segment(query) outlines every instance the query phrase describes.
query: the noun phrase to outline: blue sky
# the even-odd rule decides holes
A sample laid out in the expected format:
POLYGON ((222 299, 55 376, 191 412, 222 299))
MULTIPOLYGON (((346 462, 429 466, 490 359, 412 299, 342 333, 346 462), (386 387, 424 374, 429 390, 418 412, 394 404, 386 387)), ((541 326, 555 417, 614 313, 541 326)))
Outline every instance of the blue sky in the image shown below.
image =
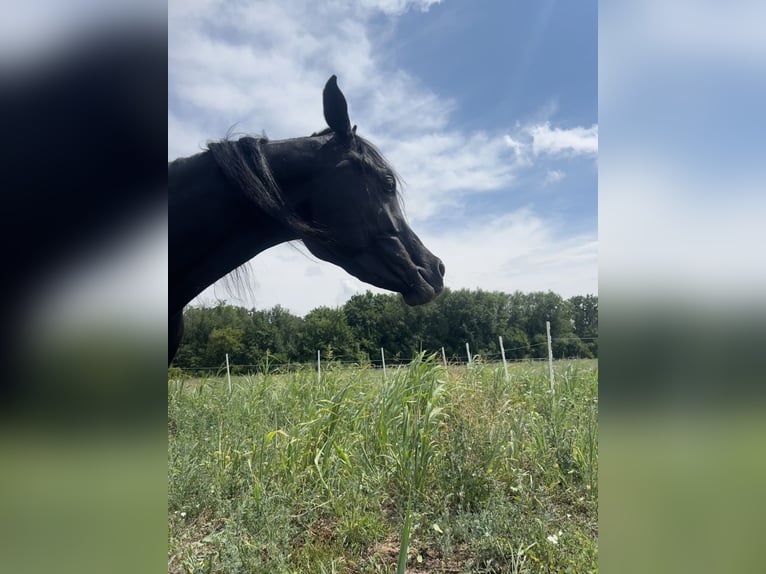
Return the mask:
MULTIPOLYGON (((360 133, 375 142, 405 179, 404 197, 409 221, 428 247, 446 262, 448 287, 508 291, 552 290, 566 296, 597 292, 597 196, 598 108, 597 3, 553 1, 370 0, 223 2, 211 0, 170 0, 168 159, 196 153, 206 141, 223 137, 234 124, 239 132, 266 133, 273 139, 303 136, 322 128, 321 89, 328 76, 335 73, 347 97, 352 123, 358 124, 360 133)), ((370 288, 341 270, 284 245, 257 256, 251 264, 252 292, 238 295, 216 285, 198 300, 208 303, 220 298, 248 306, 264 307, 279 304, 301 314, 318 305, 339 305, 354 293, 370 288)))
MULTIPOLYGON (((598 123, 597 77, 597 2, 579 3, 544 0, 539 2, 516 1, 444 2, 431 6, 427 12, 412 10, 395 19, 382 18, 375 24, 383 30, 391 30, 391 41, 381 47, 386 60, 413 75, 441 96, 453 100, 455 107, 449 126, 465 131, 506 132, 518 122, 532 123, 544 117, 561 127, 590 126, 598 123)), ((597 189, 595 164, 589 162, 584 165, 564 159, 560 161, 548 161, 525 174, 509 194, 506 188, 465 208, 469 217, 474 210, 477 216, 502 206, 506 208, 531 204, 535 210, 549 210, 569 220, 570 229, 590 230, 595 226, 597 189), (568 194, 550 185, 539 188, 539 175, 551 169, 566 173, 568 194)))

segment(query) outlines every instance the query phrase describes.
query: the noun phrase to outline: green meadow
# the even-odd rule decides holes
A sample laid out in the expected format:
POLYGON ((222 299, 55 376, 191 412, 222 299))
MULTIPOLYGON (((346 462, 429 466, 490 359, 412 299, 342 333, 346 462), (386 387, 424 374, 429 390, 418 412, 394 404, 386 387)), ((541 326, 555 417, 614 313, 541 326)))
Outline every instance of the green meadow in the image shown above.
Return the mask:
POLYGON ((234 377, 230 394, 226 378, 187 379, 175 372, 168 384, 168 572, 173 573, 387 573, 402 572, 583 573, 598 572, 598 360, 555 361, 555 390, 551 394, 548 364, 527 362, 509 365, 509 382, 501 365, 479 363, 446 369, 437 358, 420 356, 409 365, 384 372, 372 368, 324 365, 319 382, 316 370, 234 377))

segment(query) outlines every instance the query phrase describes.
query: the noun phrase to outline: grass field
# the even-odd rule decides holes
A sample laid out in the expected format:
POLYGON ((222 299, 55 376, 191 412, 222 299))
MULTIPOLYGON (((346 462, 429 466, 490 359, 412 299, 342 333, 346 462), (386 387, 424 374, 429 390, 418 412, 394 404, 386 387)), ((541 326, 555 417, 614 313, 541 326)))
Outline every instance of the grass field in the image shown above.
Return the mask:
POLYGON ((510 365, 510 383, 506 383, 502 366, 477 364, 446 369, 427 357, 399 370, 389 369, 386 382, 380 370, 326 367, 318 384, 316 371, 234 378, 231 397, 225 379, 171 380, 168 387, 168 571, 172 573, 318 573, 469 572, 564 572, 582 574, 597 571, 598 443, 597 360, 555 362, 556 393, 551 397, 547 362, 510 365))

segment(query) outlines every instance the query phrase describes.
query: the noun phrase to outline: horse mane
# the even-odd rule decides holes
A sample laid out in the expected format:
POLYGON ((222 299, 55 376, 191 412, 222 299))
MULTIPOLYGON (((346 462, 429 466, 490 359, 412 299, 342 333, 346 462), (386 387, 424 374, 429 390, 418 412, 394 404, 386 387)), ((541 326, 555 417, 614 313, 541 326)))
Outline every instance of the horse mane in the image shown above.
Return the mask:
POLYGON ((249 199, 273 218, 283 222, 290 228, 302 235, 316 235, 321 231, 309 222, 304 220, 289 207, 275 179, 260 147, 269 141, 265 137, 255 138, 247 136, 234 141, 227 138, 216 142, 209 142, 207 146, 213 157, 228 179, 237 187, 242 190, 249 199))
MULTIPOLYGON (((282 221, 301 236, 313 236, 322 235, 323 230, 312 222, 305 220, 288 205, 260 148, 269 141, 265 136, 257 138, 246 136, 234 141, 227 137, 217 142, 209 142, 207 146, 216 162, 230 181, 245 193, 247 197, 274 219, 282 221)), ((353 159, 359 162, 364 172, 371 170, 379 179, 392 178, 396 184, 397 198, 403 209, 400 189, 403 181, 376 146, 361 136, 353 135, 350 154, 353 159)), ((332 133, 331 128, 312 134, 312 137, 328 135, 332 133)))

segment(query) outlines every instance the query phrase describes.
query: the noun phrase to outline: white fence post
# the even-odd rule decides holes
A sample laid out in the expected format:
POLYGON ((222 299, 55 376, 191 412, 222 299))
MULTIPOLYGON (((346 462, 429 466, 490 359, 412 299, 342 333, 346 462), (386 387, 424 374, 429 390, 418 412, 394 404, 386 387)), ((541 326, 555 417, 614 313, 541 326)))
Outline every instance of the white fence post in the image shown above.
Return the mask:
POLYGON ((229 359, 228 353, 226 353, 226 364, 228 383, 228 387, 229 395, 233 394, 232 393, 232 389, 230 372, 229 359))
POLYGON ((510 379, 507 365, 503 342, 502 336, 499 336, 499 341, 504 369, 506 381, 508 383, 510 383, 510 379))
POLYGON ((550 322, 546 321, 547 340, 548 348, 549 372, 550 378, 550 382, 551 394, 555 393, 554 392, 554 383, 553 362, 553 358, 551 338, 550 329, 550 322))
POLYGON ((388 380, 387 379, 386 374, 386 366, 385 361, 384 350, 382 346, 380 350, 381 352, 382 365, 383 369, 384 381, 388 380))
POLYGON ((466 349, 468 360, 468 364, 469 366, 472 362, 472 359, 470 351, 469 343, 467 341, 466 343, 466 349))
POLYGON ((321 351, 317 349, 317 367, 318 383, 321 383, 321 351))
POLYGON ((448 366, 445 352, 444 347, 441 347, 442 356, 444 365, 446 367, 448 366))

